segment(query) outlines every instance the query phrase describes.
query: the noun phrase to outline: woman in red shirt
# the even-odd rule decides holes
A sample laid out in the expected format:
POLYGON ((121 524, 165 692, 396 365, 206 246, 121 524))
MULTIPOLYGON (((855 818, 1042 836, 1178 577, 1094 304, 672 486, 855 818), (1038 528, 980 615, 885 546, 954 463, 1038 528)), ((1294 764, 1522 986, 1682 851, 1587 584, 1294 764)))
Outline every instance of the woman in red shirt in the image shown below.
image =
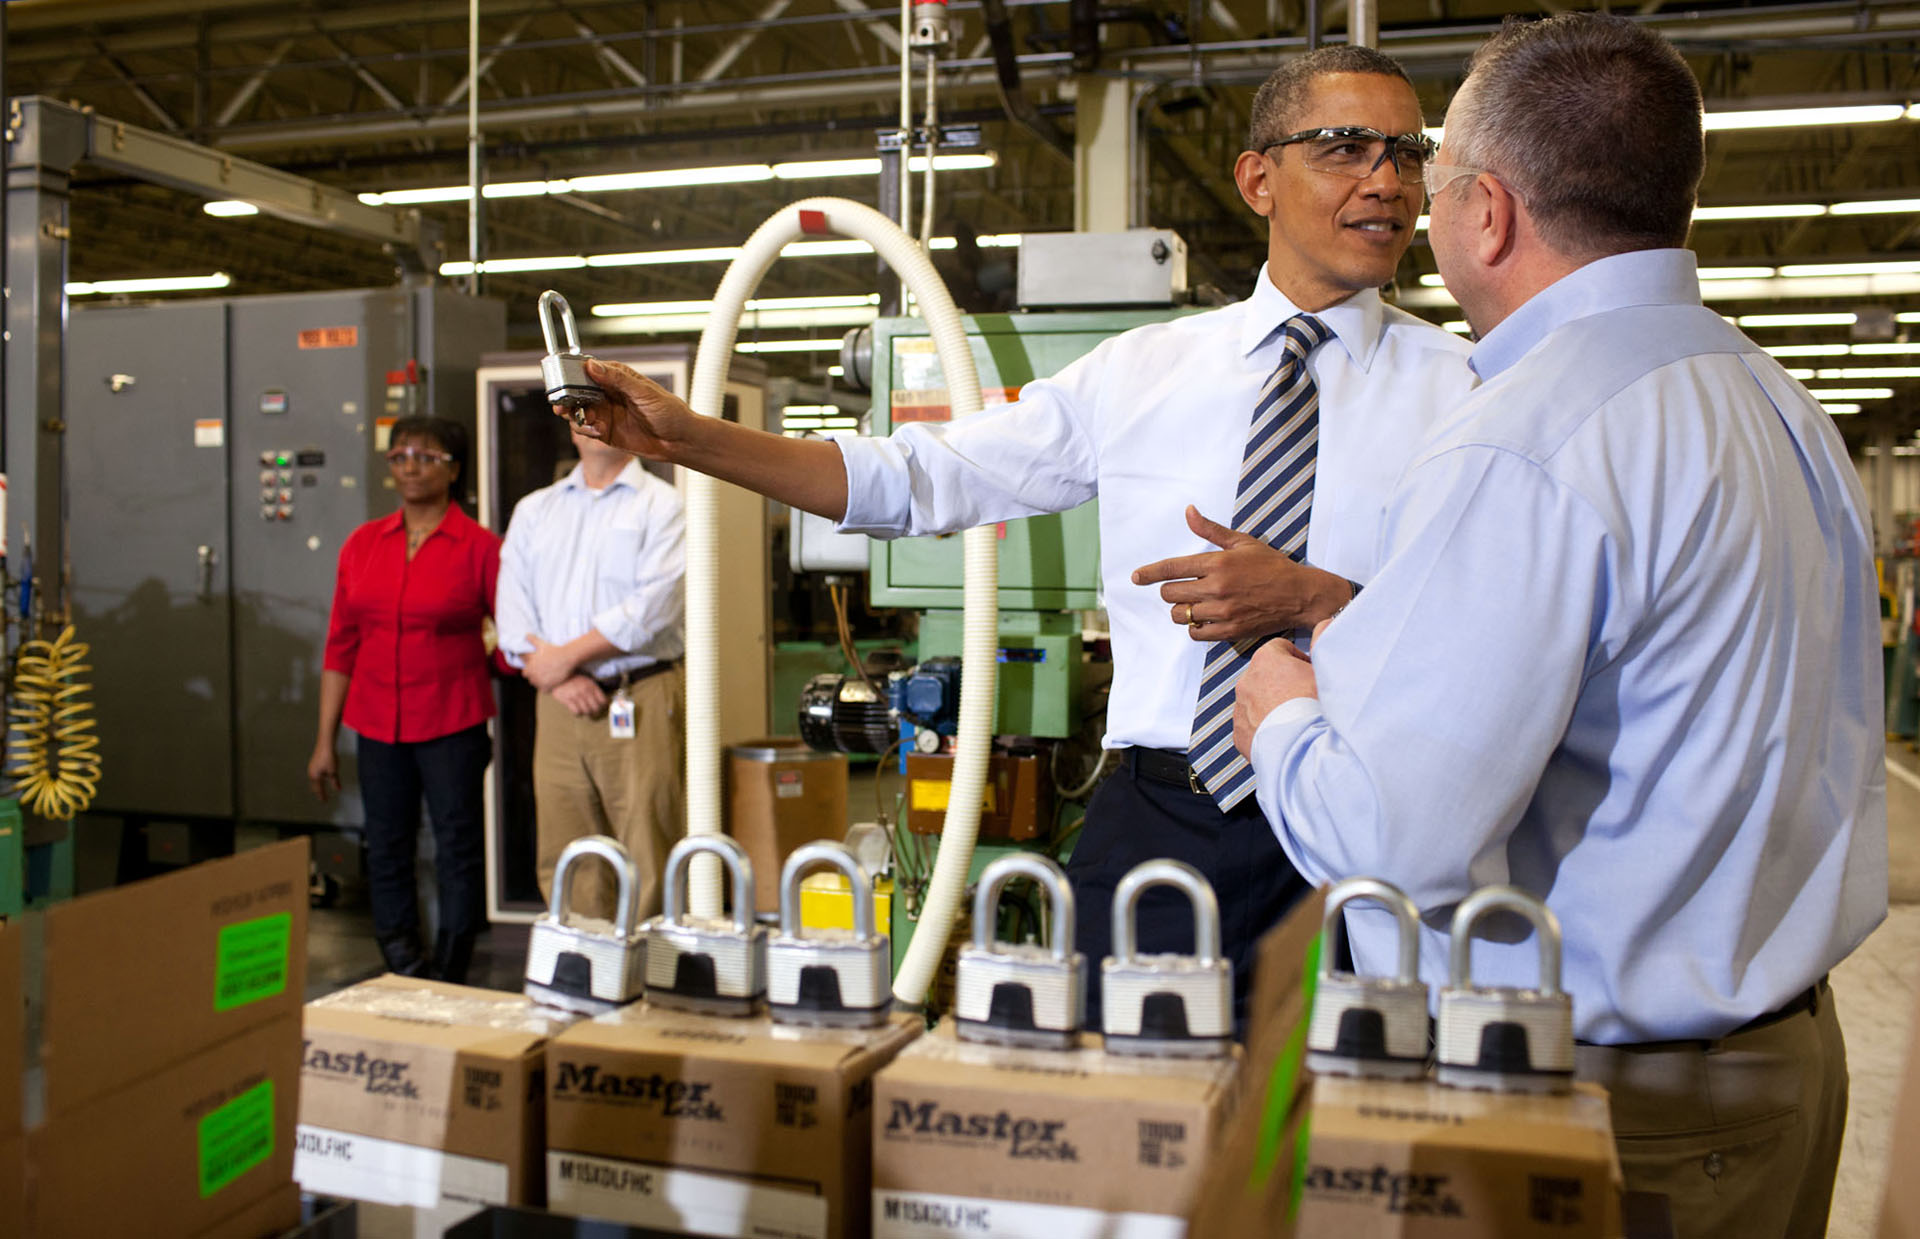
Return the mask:
POLYGON ((318 736, 307 774, 321 800, 339 788, 337 737, 342 722, 356 733, 373 924, 385 962, 395 973, 463 981, 477 934, 485 926, 482 821, 483 779, 492 752, 486 722, 496 711, 482 626, 494 609, 500 538, 470 519, 451 496, 466 456, 465 428, 446 419, 413 417, 394 424, 387 459, 403 505, 398 513, 361 525, 342 546, 321 683, 318 736), (441 921, 431 964, 423 955, 414 869, 420 802, 424 794, 432 824, 441 921))

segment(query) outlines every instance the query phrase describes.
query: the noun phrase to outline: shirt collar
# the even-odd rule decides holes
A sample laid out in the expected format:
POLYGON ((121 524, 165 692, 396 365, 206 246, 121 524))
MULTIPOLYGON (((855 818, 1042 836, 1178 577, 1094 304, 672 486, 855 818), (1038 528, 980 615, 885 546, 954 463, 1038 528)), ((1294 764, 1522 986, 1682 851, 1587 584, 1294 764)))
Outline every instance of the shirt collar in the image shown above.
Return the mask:
POLYGON ((1576 320, 1627 307, 1662 305, 1701 305, 1696 256, 1686 249, 1655 249, 1613 255, 1587 263, 1534 295, 1476 344, 1470 357, 1470 365, 1483 382, 1510 368, 1554 330, 1576 320))
MULTIPOLYGON (((1368 369, 1382 333, 1385 310, 1378 290, 1369 288, 1353 294, 1338 304, 1312 313, 1332 331, 1358 367, 1364 372, 1368 369)), ((1249 355, 1266 342, 1292 317, 1302 312, 1269 278, 1267 267, 1263 264, 1252 296, 1246 301, 1240 343, 1243 356, 1249 355)))
MULTIPOLYGON (((444 534, 457 540, 464 540, 479 528, 477 522, 467 515, 459 503, 450 503, 446 513, 429 536, 444 534)), ((399 509, 394 512, 373 522, 376 532, 383 536, 402 533, 404 529, 404 509, 399 509)))
MULTIPOLYGON (((628 461, 605 490, 610 490, 623 485, 636 490, 640 487, 640 474, 643 468, 636 457, 628 461)), ((577 463, 559 483, 561 487, 570 489, 589 490, 584 479, 584 466, 577 463)))

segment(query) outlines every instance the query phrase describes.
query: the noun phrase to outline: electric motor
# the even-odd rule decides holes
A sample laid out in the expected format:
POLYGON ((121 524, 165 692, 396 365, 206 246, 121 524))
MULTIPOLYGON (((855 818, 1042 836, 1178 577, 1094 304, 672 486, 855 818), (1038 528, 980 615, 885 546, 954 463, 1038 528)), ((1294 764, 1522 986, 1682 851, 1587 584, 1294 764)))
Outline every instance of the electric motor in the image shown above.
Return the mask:
POLYGON ((802 692, 798 716, 799 733, 806 744, 819 751, 878 754, 890 747, 898 735, 891 708, 863 678, 836 673, 826 673, 813 677, 802 692))

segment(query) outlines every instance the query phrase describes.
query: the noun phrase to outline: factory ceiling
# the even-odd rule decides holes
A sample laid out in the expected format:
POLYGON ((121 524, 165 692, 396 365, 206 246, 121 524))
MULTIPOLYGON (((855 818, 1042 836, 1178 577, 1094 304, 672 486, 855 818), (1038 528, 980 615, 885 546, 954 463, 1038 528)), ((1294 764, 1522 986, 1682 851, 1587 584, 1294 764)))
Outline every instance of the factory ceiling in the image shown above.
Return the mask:
MULTIPOLYGON (((870 172, 798 181, 758 171, 789 163, 873 158, 877 134, 899 125, 901 14, 875 0, 480 0, 478 101, 484 183, 520 188, 484 201, 483 256, 490 261, 735 246, 780 204, 818 192, 875 202, 879 178, 870 172), (750 168, 732 183, 599 190, 574 178, 718 166, 750 168)), ((976 127, 993 166, 937 173, 933 235, 960 239, 937 256, 965 309, 1007 308, 1010 250, 966 240, 1074 227, 1076 103, 1089 77, 1130 83, 1138 131, 1131 203, 1112 205, 1135 224, 1173 228, 1189 241, 1195 280, 1236 298, 1249 288, 1265 247, 1229 176, 1254 87, 1280 59, 1305 47, 1315 11, 1327 38, 1345 37, 1348 0, 1214 0, 1097 5, 1081 0, 954 0, 953 41, 937 67, 940 123, 976 127)), ((465 0, 17 0, 8 6, 6 93, 41 94, 362 193, 463 185, 467 182, 469 15, 465 0)), ((1701 221, 1693 238, 1703 266, 1773 270, 1820 264, 1908 262, 1906 281, 1920 284, 1920 204, 1874 211, 1882 201, 1920 199, 1920 109, 1894 121, 1722 130, 1710 134, 1702 206, 1794 208, 1793 216, 1701 221)), ((1908 106, 1920 102, 1920 2, 1646 3, 1621 9, 1674 37, 1699 74, 1710 112, 1843 104, 1908 106)), ((90 280, 227 271, 233 294, 379 284, 394 279, 393 261, 370 245, 264 217, 210 218, 198 198, 83 171, 73 190, 71 279, 90 280)), ((1489 0, 1379 0, 1380 45, 1409 66, 1431 123, 1440 122, 1469 50, 1506 15, 1562 11, 1489 0)), ((509 299, 517 332, 529 342, 538 291, 557 286, 578 306, 710 297, 725 262, 712 260, 486 274, 485 291, 509 299)), ((1781 280, 1721 306, 1728 314, 1891 311, 1894 335, 1919 335, 1920 294, 1881 296, 1859 285, 1802 283, 1781 300, 1781 280)), ((864 295, 876 286, 872 259, 829 255, 782 262, 768 277, 762 296, 864 295)), ((1402 299, 1439 322, 1459 316, 1419 279, 1435 268, 1418 242, 1400 272, 1402 299)), ((443 225, 449 262, 468 257, 468 204, 450 200, 416 207, 443 225)), ((1919 383, 1893 379, 1896 397, 1871 409, 1920 424, 1919 383)), ((1846 342, 1844 328, 1770 328, 1762 342, 1846 342)), ((818 372, 829 358, 796 354, 781 364, 818 372)), ((1860 330, 1886 336, 1873 312, 1860 330)))

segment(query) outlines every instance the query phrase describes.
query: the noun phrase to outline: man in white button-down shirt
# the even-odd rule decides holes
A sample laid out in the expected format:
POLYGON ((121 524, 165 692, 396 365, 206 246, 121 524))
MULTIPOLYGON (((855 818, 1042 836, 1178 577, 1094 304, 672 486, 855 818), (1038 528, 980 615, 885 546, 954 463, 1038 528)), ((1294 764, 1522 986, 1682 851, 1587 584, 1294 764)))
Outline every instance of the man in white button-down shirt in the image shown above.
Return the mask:
MULTIPOLYGON (((1561 923, 1579 1075, 1607 1086, 1627 1186, 1668 1196, 1677 1235, 1761 1239, 1823 1235, 1848 1100, 1845 1052, 1825 974, 1871 932, 1887 910, 1887 838, 1877 586, 1862 488, 1829 415, 1778 363, 1702 303, 1694 258, 1683 246, 1704 161, 1700 92, 1688 65, 1657 35, 1627 20, 1579 14, 1506 30, 1483 49, 1451 107, 1432 183, 1432 244, 1442 272, 1480 338, 1471 360, 1484 382, 1408 471, 1387 509, 1379 574, 1315 644, 1311 664, 1280 642, 1261 650, 1240 682, 1237 738, 1255 763, 1261 803, 1301 872, 1318 881, 1365 874, 1398 884, 1424 912, 1419 971, 1436 988, 1447 979, 1449 911, 1477 887, 1510 883, 1545 901, 1561 923)), ((1535 985, 1537 943, 1505 934, 1473 945, 1475 982, 1535 985)), ((1391 917, 1371 908, 1346 913, 1355 957, 1367 972, 1392 972, 1398 934, 1391 917)), ((1495 1070, 1512 1063, 1488 1037, 1467 1051, 1495 1070)))
MULTIPOLYGON (((534 767, 538 882, 548 897, 557 860, 568 843, 586 834, 606 834, 621 840, 636 864, 641 916, 657 913, 665 854, 683 831, 681 684, 679 664, 683 649, 684 508, 676 490, 619 449, 575 433, 580 463, 559 482, 525 496, 515 508, 503 545, 495 613, 501 650, 537 691, 534 767)), ((590 862, 572 881, 572 907, 583 915, 611 917, 615 892, 603 865, 590 862)))
MULTIPOLYGON (((1224 812, 1188 771, 1205 652, 1225 637, 1287 632, 1334 613, 1371 574, 1380 505, 1417 443, 1473 385, 1461 342, 1380 300, 1415 232, 1426 149, 1416 94, 1395 62, 1369 49, 1340 47, 1290 61, 1256 96, 1248 150, 1237 158, 1235 179, 1249 207, 1269 222, 1268 260, 1248 301, 1136 330, 1106 341, 1055 376, 1025 385, 1016 402, 949 425, 912 424, 884 439, 790 440, 691 415, 678 400, 620 367, 589 363, 613 400, 588 412, 593 431, 636 453, 693 466, 879 537, 924 535, 1069 508, 1099 497, 1103 591, 1113 631, 1114 670, 1105 743, 1127 758, 1095 797, 1068 869, 1079 898, 1078 945, 1089 957, 1094 985, 1108 947, 1110 893, 1121 874, 1146 858, 1171 855, 1197 865, 1217 887, 1225 945, 1243 981, 1253 942, 1305 890, 1248 798, 1224 812), (1320 392, 1318 467, 1303 565, 1264 545, 1230 538, 1207 520, 1230 521, 1255 408, 1282 356, 1280 328, 1302 311, 1316 315, 1332 335, 1305 363, 1320 392), (1340 146, 1342 165, 1319 157, 1325 146, 1340 146), (1234 545, 1212 555, 1208 536, 1234 545)), ((1155 891, 1142 903, 1138 945, 1144 952, 1191 949, 1191 914, 1173 892, 1155 891)))

